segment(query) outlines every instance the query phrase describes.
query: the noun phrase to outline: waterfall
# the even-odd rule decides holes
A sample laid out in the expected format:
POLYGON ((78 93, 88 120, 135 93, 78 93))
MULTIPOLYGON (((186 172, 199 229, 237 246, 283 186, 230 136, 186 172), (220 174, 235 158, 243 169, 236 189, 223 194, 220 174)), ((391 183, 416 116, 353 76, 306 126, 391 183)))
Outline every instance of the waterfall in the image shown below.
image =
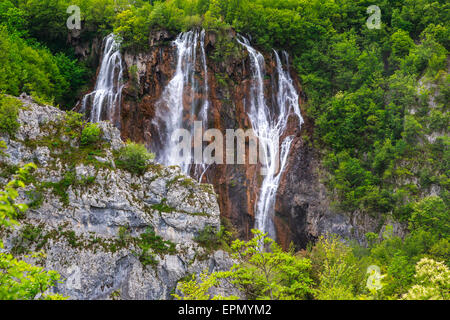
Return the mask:
POLYGON ((86 113, 90 105, 90 115, 89 120, 92 122, 97 122, 104 120, 116 121, 116 126, 119 126, 120 118, 121 97, 123 86, 122 80, 123 72, 122 57, 120 51, 120 46, 115 40, 113 34, 109 34, 104 41, 104 51, 100 69, 94 91, 83 98, 81 112, 86 113))
POLYGON ((202 164, 197 164, 192 169, 192 156, 180 158, 174 148, 175 142, 171 140, 172 134, 178 129, 183 128, 189 130, 194 137, 194 128, 193 123, 195 120, 203 122, 205 128, 207 128, 208 112, 209 106, 208 95, 209 91, 208 80, 208 72, 206 62, 206 55, 204 46, 205 36, 204 30, 199 33, 198 31, 191 31, 179 34, 177 38, 173 43, 177 51, 177 57, 176 70, 174 75, 164 90, 161 98, 159 101, 156 116, 154 123, 158 129, 160 136, 158 155, 158 161, 166 165, 179 165, 184 173, 188 174, 193 170, 195 178, 201 178, 207 168, 202 164), (201 82, 197 79, 200 72, 204 72, 204 76, 201 82), (196 70, 198 60, 203 67, 201 70, 196 70), (205 99, 197 99, 198 93, 202 93, 205 99), (189 119, 186 120, 186 111, 189 111, 189 119), (189 104, 186 97, 190 97, 191 100, 189 104), (202 56, 198 59, 198 54, 202 56))
MULTIPOLYGON (((286 52, 279 53, 274 50, 274 57, 276 61, 276 72, 272 75, 273 83, 273 95, 271 100, 267 101, 265 95, 265 60, 262 54, 251 46, 249 40, 243 37, 238 37, 237 41, 249 52, 252 77, 252 82, 249 95, 246 100, 246 107, 253 131, 259 140, 262 151, 265 173, 255 211, 255 227, 275 238, 275 231, 273 220, 275 200, 281 177, 286 167, 289 153, 293 139, 292 135, 284 138, 289 117, 293 115, 298 117, 300 127, 303 122, 298 101, 299 97, 289 71, 289 58, 286 52)), ((208 115, 210 104, 208 97, 209 93, 208 72, 205 48, 205 30, 201 31, 191 31, 179 34, 173 44, 177 53, 175 73, 165 88, 157 105, 156 117, 153 121, 159 136, 155 144, 155 149, 159 162, 166 165, 179 165, 184 173, 201 180, 208 168, 205 164, 193 164, 193 154, 180 157, 175 146, 180 142, 171 140, 174 131, 181 128, 189 130, 192 136, 196 136, 194 121, 202 121, 204 129, 208 129, 208 115)))
MULTIPOLYGON (((253 80, 250 91, 248 116, 251 122, 253 131, 260 141, 260 147, 264 156, 265 164, 265 174, 256 206, 255 219, 255 228, 267 233, 270 237, 275 238, 275 230, 273 220, 275 201, 281 177, 285 169, 293 137, 289 136, 283 139, 280 146, 280 138, 284 135, 289 117, 293 112, 298 118, 301 127, 303 122, 298 101, 299 97, 289 73, 289 67, 285 70, 279 55, 275 50, 274 53, 277 65, 277 75, 278 79, 277 84, 275 101, 275 105, 269 108, 264 93, 265 61, 263 55, 252 47, 248 39, 241 37, 237 41, 245 47, 249 54, 251 63, 251 69, 253 80)), ((283 51, 283 56, 287 66, 289 59, 287 53, 283 51)))

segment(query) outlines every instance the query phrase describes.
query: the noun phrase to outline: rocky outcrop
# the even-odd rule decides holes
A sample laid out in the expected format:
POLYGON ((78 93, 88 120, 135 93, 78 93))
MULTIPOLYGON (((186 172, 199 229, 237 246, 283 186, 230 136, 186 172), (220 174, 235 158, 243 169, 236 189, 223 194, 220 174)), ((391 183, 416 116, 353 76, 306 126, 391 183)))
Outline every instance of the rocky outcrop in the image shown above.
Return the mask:
MULTIPOLYGON (((115 167, 114 152, 123 146, 119 130, 104 122, 99 124, 102 130, 102 150, 88 150, 79 146, 77 140, 72 137, 65 113, 53 107, 36 105, 27 96, 21 96, 23 106, 20 111, 20 129, 14 138, 1 137, 7 144, 6 156, 0 159, 2 172, 29 162, 34 162, 39 166, 20 200, 27 203, 31 207, 20 221, 21 227, 12 232, 3 232, 5 249, 19 256, 31 250, 44 250, 46 256, 34 262, 50 270, 55 270, 62 275, 62 282, 51 290, 74 299, 170 299, 179 280, 191 274, 197 274, 203 271, 228 270, 233 263, 224 251, 210 252, 200 246, 194 239, 206 228, 219 230, 220 224, 220 213, 216 195, 211 186, 200 184, 181 174, 177 167, 167 168, 152 162, 144 175, 137 176, 115 167)), ((5 184, 6 180, 2 178, 0 183, 5 184)))
MULTIPOLYGON (((154 31, 149 37, 150 51, 138 55, 125 52, 124 57, 127 69, 136 65, 137 75, 130 75, 124 90, 121 117, 121 132, 123 138, 143 142, 151 149, 158 136, 158 128, 154 126, 156 111, 164 89, 173 76, 177 60, 176 48, 171 43, 176 36, 164 31, 154 31)), ((219 37, 233 39, 236 35, 232 33, 227 35, 219 35, 207 32, 204 45, 207 59, 209 89, 207 98, 205 92, 196 94, 195 99, 200 100, 208 99, 211 103, 208 127, 219 129, 222 133, 227 129, 249 129, 251 126, 245 106, 245 101, 250 89, 252 78, 250 62, 247 52, 241 47, 235 44, 237 51, 227 55, 221 55, 218 45, 219 37)), ((255 165, 215 165, 210 168, 205 176, 205 180, 213 184, 219 197, 219 203, 222 216, 230 220, 239 232, 240 238, 248 238, 252 235, 250 231, 254 226, 255 208, 262 178, 257 174, 260 168, 255 165)), ((272 96, 276 79, 272 75, 276 74, 276 63, 273 56, 267 55, 266 59, 269 63, 266 67, 266 73, 270 76, 266 79, 267 97, 272 96)), ((199 58, 194 70, 200 79, 206 76, 199 58)), ((190 106, 193 98, 186 89, 186 105, 190 106)), ((192 123, 197 118, 187 115, 186 123, 192 123)), ((293 128, 289 133, 300 137, 298 130, 293 128)), ((295 85, 300 89, 298 80, 295 85)))

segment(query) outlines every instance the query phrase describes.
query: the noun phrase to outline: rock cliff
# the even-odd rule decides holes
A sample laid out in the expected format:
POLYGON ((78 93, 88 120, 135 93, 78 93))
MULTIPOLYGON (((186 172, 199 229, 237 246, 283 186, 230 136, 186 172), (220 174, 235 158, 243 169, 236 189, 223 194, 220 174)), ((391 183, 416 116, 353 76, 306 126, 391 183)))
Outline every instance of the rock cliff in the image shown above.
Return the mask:
POLYGON ((207 251, 194 240, 205 229, 219 230, 220 224, 220 213, 216 194, 210 185, 202 185, 181 174, 177 167, 167 168, 152 162, 143 176, 137 176, 116 168, 113 154, 124 145, 116 128, 105 122, 99 124, 102 130, 102 149, 94 150, 81 146, 71 135, 72 128, 68 115, 54 107, 37 105, 24 94, 20 99, 23 104, 19 114, 20 130, 14 137, 0 136, 7 144, 6 156, 0 158, 1 176, 0 184, 4 185, 9 172, 28 162, 34 162, 39 166, 22 195, 20 201, 28 203, 30 208, 20 220, 21 226, 12 232, 2 232, 6 250, 20 256, 30 251, 44 250, 45 256, 33 261, 61 274, 63 280, 52 290, 74 299, 170 299, 178 281, 191 274, 216 270, 228 270, 232 263, 224 251, 207 251))

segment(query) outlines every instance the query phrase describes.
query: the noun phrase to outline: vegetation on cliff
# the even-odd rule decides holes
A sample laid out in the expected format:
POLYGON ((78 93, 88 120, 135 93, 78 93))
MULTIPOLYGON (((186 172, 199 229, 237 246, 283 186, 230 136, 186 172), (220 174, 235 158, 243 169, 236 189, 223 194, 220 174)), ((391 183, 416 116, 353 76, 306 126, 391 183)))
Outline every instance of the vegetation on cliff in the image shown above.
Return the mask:
MULTIPOLYGON (((0 251, 0 300, 33 300, 37 299, 56 300, 64 299, 61 295, 49 294, 46 292, 59 280, 60 275, 53 271, 47 271, 42 267, 32 265, 22 260, 15 259, 11 254, 0 251)), ((18 189, 24 187, 32 170, 36 169, 36 165, 28 164, 24 168, 20 169, 4 190, 0 190, 0 228, 10 228, 11 226, 18 225, 17 217, 28 209, 26 204, 19 204, 15 201, 19 194, 18 189)), ((39 258, 40 253, 33 253, 32 258, 39 258)), ((0 238, 0 250, 3 249, 3 242, 0 238)))

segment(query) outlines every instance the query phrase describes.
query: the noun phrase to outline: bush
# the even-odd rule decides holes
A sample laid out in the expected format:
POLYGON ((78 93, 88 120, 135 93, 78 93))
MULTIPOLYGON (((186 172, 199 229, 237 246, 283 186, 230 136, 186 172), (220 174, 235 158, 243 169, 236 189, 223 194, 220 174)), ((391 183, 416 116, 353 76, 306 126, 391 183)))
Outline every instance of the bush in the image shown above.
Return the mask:
POLYGON ((209 249, 213 250, 218 248, 220 244, 220 240, 216 228, 215 228, 211 226, 207 226, 202 230, 201 230, 195 238, 194 240, 202 246, 209 249))
POLYGON ((71 111, 66 112, 65 121, 66 126, 65 131, 72 139, 74 139, 80 136, 80 131, 84 123, 83 119, 83 115, 79 113, 71 111))
POLYGON ((21 105, 20 101, 14 98, 2 95, 4 96, 0 96, 0 133, 6 133, 10 135, 10 136, 14 136, 20 126, 20 125, 17 119, 18 118, 19 108, 21 105))
POLYGON ((117 167, 124 169, 132 173, 137 174, 142 174, 146 171, 149 160, 154 159, 155 155, 148 152, 144 145, 135 143, 128 141, 126 146, 119 150, 116 156, 116 163, 117 167))
POLYGON ((310 259, 312 264, 312 278, 319 284, 315 294, 318 300, 354 299, 363 284, 364 274, 361 270, 361 265, 353 254, 351 247, 342 242, 338 237, 333 235, 328 238, 322 236, 317 243, 307 255, 310 259))
POLYGON ((409 220, 410 224, 409 225, 411 230, 423 230, 444 236, 450 234, 450 218, 448 212, 448 207, 444 201, 444 200, 437 196, 431 196, 423 199, 413 205, 413 212, 409 220))
MULTIPOLYGON (((56 285, 60 277, 58 273, 54 271, 47 271, 42 267, 32 265, 22 260, 18 260, 10 254, 6 252, 0 252, 0 291, 0 300, 28 300, 45 299, 52 300, 65 298, 57 294, 49 294, 47 290, 56 285)), ((18 214, 26 211, 28 205, 16 203, 16 200, 19 195, 18 189, 25 187, 27 178, 36 167, 34 164, 28 164, 19 170, 17 175, 13 179, 3 190, 0 190, 0 228, 9 228, 18 224, 17 218, 18 214)), ((37 229, 29 229, 23 237, 29 240, 39 237, 37 229)), ((39 258, 43 255, 33 254, 31 258, 39 258)), ((0 247, 3 247, 3 243, 0 239, 0 247)))
POLYGON ((154 266, 158 264, 155 254, 163 255, 166 254, 172 254, 176 253, 175 244, 170 241, 166 241, 161 237, 157 235, 152 227, 148 227, 146 231, 141 235, 139 240, 137 244, 142 251, 139 255, 139 259, 141 263, 145 266, 150 265, 154 266))
POLYGON ((415 276, 416 284, 409 290, 407 294, 403 295, 403 299, 408 300, 448 300, 450 297, 450 272, 448 268, 444 263, 435 261, 433 259, 423 258, 417 263, 415 276))
POLYGON ((81 134, 81 139, 80 141, 83 146, 89 145, 97 143, 100 139, 101 135, 101 130, 96 123, 90 123, 86 125, 81 134))

